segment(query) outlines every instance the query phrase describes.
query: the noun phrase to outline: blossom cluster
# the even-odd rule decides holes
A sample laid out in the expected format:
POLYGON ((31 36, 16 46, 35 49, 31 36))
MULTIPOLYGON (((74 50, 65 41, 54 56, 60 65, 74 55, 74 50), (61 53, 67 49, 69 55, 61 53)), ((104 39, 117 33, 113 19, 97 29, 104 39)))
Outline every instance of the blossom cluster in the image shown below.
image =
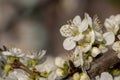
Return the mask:
MULTIPOLYGON (((58 76, 63 78, 69 75, 71 75, 72 79, 75 80, 91 80, 87 73, 87 70, 89 70, 91 65, 89 64, 93 61, 99 56, 100 56, 103 54, 104 54, 110 49, 114 50, 118 55, 118 58, 120 58, 120 16, 119 14, 115 16, 113 15, 106 19, 103 26, 102 24, 97 16, 94 16, 93 20, 86 12, 83 21, 80 16, 77 15, 73 20, 68 21, 68 23, 64 25, 60 28, 60 32, 63 37, 65 37, 65 39, 63 43, 63 46, 65 50, 70 51, 72 50, 73 51, 72 55, 68 55, 70 56, 66 59, 60 58, 62 57, 57 57, 55 60, 55 65, 57 66, 56 73, 58 76)), ((106 72, 104 72, 99 76, 96 77, 96 80, 113 80, 113 77, 111 76, 113 72, 113 75, 117 73, 117 76, 120 75, 120 70, 113 70, 112 73, 106 72)), ((115 77, 115 79, 114 80, 118 80, 120 79, 119 77, 115 77)))
POLYGON ((40 50, 39 52, 31 53, 26 53, 21 50, 22 49, 17 48, 13 48, 9 49, 4 46, 2 50, 1 48, 1 59, 0 57, 1 66, 0 64, 1 70, 2 72, 0 76, 1 76, 0 80, 42 80, 42 78, 48 78, 51 73, 52 73, 50 69, 46 70, 47 71, 40 70, 38 66, 42 65, 40 64, 44 62, 46 51, 44 50, 40 50))

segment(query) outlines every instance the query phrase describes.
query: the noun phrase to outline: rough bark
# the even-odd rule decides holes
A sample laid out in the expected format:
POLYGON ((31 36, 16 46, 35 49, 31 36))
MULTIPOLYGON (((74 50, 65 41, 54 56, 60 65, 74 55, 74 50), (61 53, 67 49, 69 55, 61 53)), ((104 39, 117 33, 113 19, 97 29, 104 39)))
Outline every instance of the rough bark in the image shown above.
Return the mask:
POLYGON ((120 60, 117 56, 117 53, 116 53, 112 51, 108 51, 108 52, 103 55, 103 56, 91 63, 91 67, 89 71, 88 72, 89 76, 92 78, 93 78, 103 72, 106 71, 111 67, 120 62, 120 60))
MULTIPOLYGON (((89 70, 87 71, 90 78, 93 79, 98 75, 101 74, 101 73, 106 71, 112 67, 113 67, 118 63, 120 63, 120 59, 117 57, 117 53, 116 53, 113 51, 110 50, 106 53, 105 53, 99 58, 95 60, 91 63, 91 66, 89 70)), ((58 80, 66 80, 70 78, 72 74, 73 75, 75 73, 72 73, 70 74, 65 77, 61 79, 55 79, 58 80)), ((80 69, 77 71, 81 71, 81 69, 80 69)))

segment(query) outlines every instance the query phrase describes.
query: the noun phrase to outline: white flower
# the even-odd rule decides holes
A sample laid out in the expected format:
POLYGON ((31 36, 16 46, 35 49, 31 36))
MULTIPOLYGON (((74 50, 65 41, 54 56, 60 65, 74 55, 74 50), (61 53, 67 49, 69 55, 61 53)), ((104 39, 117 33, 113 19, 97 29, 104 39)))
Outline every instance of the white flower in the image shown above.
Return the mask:
POLYGON ((64 71, 62 69, 58 68, 56 71, 56 75, 59 76, 64 76, 64 71))
POLYGON ((63 47, 67 50, 70 50, 75 48, 76 46, 76 42, 81 41, 84 37, 85 36, 81 33, 87 30, 89 26, 92 26, 92 20, 88 14, 85 14, 85 17, 82 22, 80 16, 76 16, 71 23, 72 24, 63 25, 60 30, 61 35, 65 37, 66 37, 66 38, 63 43, 63 47))
POLYGON ((64 68, 64 64, 66 64, 66 62, 63 58, 59 57, 56 57, 55 61, 55 65, 61 68, 64 68))
POLYGON ((80 80, 80 74, 79 73, 75 73, 73 76, 73 80, 80 80))
POLYGON ((22 52, 21 49, 17 48, 12 48, 8 51, 3 51, 2 54, 6 56, 12 56, 21 57, 25 56, 25 53, 22 52))
POLYGON ((82 67, 84 63, 83 58, 83 54, 80 49, 77 48, 79 47, 76 47, 74 52, 71 58, 76 68, 77 67, 81 65, 82 67))
MULTIPOLYGON (((85 35, 84 39, 78 42, 78 46, 80 50, 84 53, 85 53, 91 49, 92 47, 93 42, 94 44, 95 38, 95 34, 93 30, 92 30, 86 34, 85 35)), ((92 28, 92 27, 91 26, 91 28, 92 28)))
POLYGON ((80 80, 90 80, 88 75, 86 73, 82 73, 80 80))
POLYGON ((113 50, 119 53, 120 53, 120 41, 116 41, 113 45, 112 48, 113 50))
POLYGON ((115 36, 113 32, 107 32, 103 34, 103 38, 105 39, 106 43, 106 45, 112 45, 113 44, 115 40, 115 36))
POLYGON ((112 75, 107 72, 103 72, 102 74, 101 72, 100 80, 113 80, 113 79, 112 75))
POLYGON ((110 18, 106 19, 104 24, 107 30, 107 31, 114 32, 112 33, 117 34, 118 31, 120 26, 119 27, 120 23, 120 15, 112 16, 114 15, 110 16, 110 18))
POLYGON ((27 54, 26 56, 27 58, 36 59, 40 59, 44 57, 46 53, 46 50, 43 50, 39 51, 39 53, 35 53, 27 54))
POLYGON ((101 53, 100 49, 96 47, 93 47, 91 51, 91 55, 94 57, 95 57, 99 54, 101 53))

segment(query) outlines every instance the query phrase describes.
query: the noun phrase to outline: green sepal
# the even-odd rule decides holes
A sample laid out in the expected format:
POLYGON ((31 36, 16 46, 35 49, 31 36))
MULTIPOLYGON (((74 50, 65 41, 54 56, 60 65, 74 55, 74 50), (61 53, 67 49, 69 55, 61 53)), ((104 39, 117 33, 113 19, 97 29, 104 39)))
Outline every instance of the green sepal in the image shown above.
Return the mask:
POLYGON ((38 63, 38 60, 34 59, 32 59, 28 61, 28 66, 35 68, 35 67, 38 63))
POLYGON ((12 68, 10 64, 6 64, 5 66, 4 64, 4 75, 7 76, 8 76, 9 72, 13 69, 12 68))
POLYGON ((8 56, 7 58, 8 60, 11 64, 15 62, 15 60, 18 60, 18 58, 14 56, 8 56))
POLYGON ((39 80, 40 76, 37 74, 34 73, 29 76, 30 80, 39 80))
POLYGON ((112 71, 112 73, 115 77, 116 76, 120 75, 120 70, 116 69, 112 71))
POLYGON ((49 72, 41 72, 41 77, 46 78, 50 77, 48 76, 53 72, 51 71, 49 72))

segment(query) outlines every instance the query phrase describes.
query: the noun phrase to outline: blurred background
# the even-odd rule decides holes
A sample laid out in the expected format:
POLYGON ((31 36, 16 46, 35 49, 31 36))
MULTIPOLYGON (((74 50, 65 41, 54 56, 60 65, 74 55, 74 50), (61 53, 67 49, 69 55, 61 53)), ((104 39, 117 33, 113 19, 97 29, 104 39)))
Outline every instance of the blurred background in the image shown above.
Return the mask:
POLYGON ((74 18, 76 15, 80 15, 83 19, 85 11, 86 12, 89 13, 92 18, 95 14, 97 14, 102 22, 104 22, 104 19, 110 16, 111 15, 119 14, 120 12, 120 0, 0 0, 0 46, 5 45, 9 47, 20 47, 21 49, 33 51, 43 49, 47 49, 47 54, 51 56, 56 56, 67 53, 67 51, 63 49, 63 48, 62 44, 64 39, 60 34, 59 30, 62 25, 65 24, 66 24, 67 20, 74 18))

